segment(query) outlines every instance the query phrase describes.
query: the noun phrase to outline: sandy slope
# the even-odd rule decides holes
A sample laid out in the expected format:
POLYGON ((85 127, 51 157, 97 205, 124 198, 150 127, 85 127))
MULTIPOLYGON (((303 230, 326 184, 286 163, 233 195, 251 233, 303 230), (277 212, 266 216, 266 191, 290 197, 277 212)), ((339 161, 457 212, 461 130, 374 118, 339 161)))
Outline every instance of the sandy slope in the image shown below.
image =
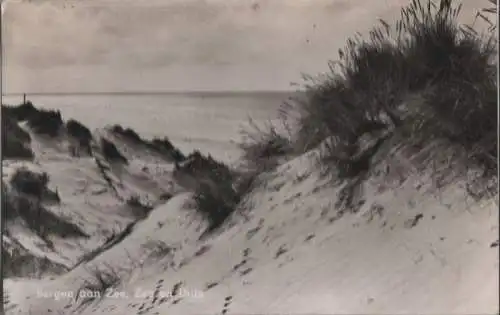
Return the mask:
MULTIPOLYGON (((7 224, 7 234, 3 241, 13 245, 5 246, 9 250, 20 250, 39 258, 47 258, 51 263, 58 264, 70 269, 84 258, 86 254, 98 249, 129 225, 139 219, 133 209, 126 202, 132 196, 138 196, 143 203, 153 205, 159 201, 160 196, 166 193, 174 193, 179 189, 173 182, 171 178, 172 165, 159 156, 147 153, 147 158, 132 154, 126 148, 126 144, 119 139, 115 139, 104 130, 98 130, 93 134, 97 138, 100 134, 113 140, 130 161, 127 166, 111 165, 103 160, 103 164, 110 169, 104 170, 112 180, 115 191, 105 181, 97 166, 96 159, 103 159, 97 155, 93 157, 84 156, 80 158, 71 157, 68 148, 69 141, 64 136, 56 140, 48 139, 31 134, 32 140, 31 145, 36 157, 34 162, 4 161, 2 164, 4 181, 8 184, 11 176, 17 168, 26 167, 35 172, 46 172, 49 176, 49 188, 58 192, 61 199, 61 204, 49 204, 44 207, 61 219, 77 225, 88 237, 62 238, 56 235, 48 235, 49 244, 32 231, 21 220, 11 221, 7 224)), ((9 291, 11 303, 15 294, 9 291)), ((26 279, 16 279, 13 283, 20 281, 24 283, 26 279)), ((21 293, 26 293, 23 287, 21 293)), ((6 283, 12 280, 7 279, 6 283)))
MULTIPOLYGON (((5 284, 9 295, 9 314, 117 314, 172 314, 305 313, 440 314, 493 313, 498 311, 498 248, 489 246, 498 239, 498 210, 494 200, 478 204, 469 199, 458 182, 437 193, 432 190, 424 178, 408 178, 395 189, 379 191, 380 185, 374 180, 365 185, 366 200, 360 211, 339 216, 334 208, 339 189, 331 187, 310 164, 313 159, 312 152, 279 167, 277 171, 264 175, 263 182, 251 195, 242 207, 245 215, 235 217, 227 228, 215 236, 199 240, 204 225, 190 208, 190 193, 181 191, 166 203, 155 208, 146 219, 138 223, 122 242, 58 278, 43 281, 7 280, 5 284), (115 272, 122 279, 114 294, 105 294, 94 300, 80 295, 87 279, 92 280, 92 268, 97 267, 115 272)), ((129 175, 126 186, 147 190, 151 187, 129 175)), ((71 163, 59 161, 59 174, 70 174, 71 163)), ((99 216, 102 226, 112 223, 114 215, 99 216)), ((91 226, 92 217, 83 206, 81 217, 91 226)), ((100 197, 112 204, 113 199, 109 194, 100 197)), ((139 155, 139 150, 126 150, 139 155)), ((54 175, 53 181, 64 180, 54 175)), ((81 204, 75 203, 74 212, 81 204)), ((69 187, 74 183, 62 182, 69 187)))

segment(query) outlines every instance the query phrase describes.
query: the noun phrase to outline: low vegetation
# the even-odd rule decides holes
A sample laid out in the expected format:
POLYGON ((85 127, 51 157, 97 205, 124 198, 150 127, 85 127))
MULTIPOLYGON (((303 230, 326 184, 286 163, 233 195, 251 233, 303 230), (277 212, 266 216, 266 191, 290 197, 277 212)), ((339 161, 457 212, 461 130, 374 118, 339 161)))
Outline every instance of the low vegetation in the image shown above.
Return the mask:
POLYGON ((5 278, 18 277, 41 278, 48 275, 59 275, 67 272, 67 268, 63 265, 50 260, 46 257, 39 257, 31 253, 19 244, 15 244, 15 246, 11 246, 7 251, 4 246, 2 249, 3 277, 5 278))
POLYGON ((174 173, 174 177, 180 182, 191 188, 194 193, 194 199, 197 211, 208 221, 208 228, 206 232, 210 232, 221 226, 225 221, 237 207, 242 195, 236 188, 234 184, 235 174, 228 166, 214 159, 210 156, 205 156, 198 151, 195 151, 188 156, 184 162, 176 164, 174 173))
POLYGON ((34 107, 32 103, 29 101, 18 106, 5 106, 4 110, 7 115, 17 122, 26 121, 28 125, 33 131, 34 133, 47 136, 54 137, 58 136, 63 124, 62 117, 60 111, 39 109, 34 107))
POLYGON ((124 138, 132 143, 143 145, 154 151, 163 155, 167 157, 171 160, 175 162, 180 162, 186 159, 184 155, 179 149, 175 147, 167 137, 159 138, 155 138, 152 140, 147 140, 140 137, 136 131, 130 128, 124 128, 119 125, 115 125, 111 127, 111 132, 124 138))
POLYGON ((37 173, 30 170, 26 168, 19 168, 13 175, 10 181, 11 186, 18 191, 22 193, 27 194, 34 197, 41 198, 44 193, 47 189, 47 185, 49 181, 49 176, 45 173, 37 173))
POLYGON ((44 196, 49 190, 42 184, 46 182, 46 176, 25 175, 30 171, 22 170, 20 176, 13 176, 10 189, 4 182, 2 188, 2 201, 3 212, 7 221, 19 218, 32 230, 45 240, 48 235, 56 235, 60 237, 88 237, 79 227, 72 223, 64 220, 45 208, 44 203, 44 196))
POLYGON ((165 137, 161 139, 159 138, 155 138, 151 141, 147 141, 147 146, 157 152, 169 157, 169 158, 175 162, 181 162, 185 160, 186 158, 182 152, 172 144, 170 140, 166 137, 165 137))
POLYGON ((101 145, 102 153, 105 159, 110 162, 117 162, 127 164, 128 162, 127 158, 120 152, 114 143, 104 138, 101 138, 101 145))
POLYGON ((38 109, 38 112, 34 115, 28 118, 28 126, 37 134, 46 135, 52 137, 58 136, 63 125, 62 117, 60 111, 38 109))
POLYGON ((130 128, 123 128, 123 127, 119 125, 115 125, 111 127, 111 131, 115 134, 119 135, 128 140, 132 142, 139 143, 143 143, 144 140, 139 136, 137 132, 130 128))
POLYGON ((66 122, 66 128, 68 135, 72 137, 78 141, 79 147, 85 150, 89 154, 91 154, 91 149, 92 133, 88 128, 78 121, 71 119, 66 122))
MULTIPOLYGON (((484 183, 496 180, 498 166, 497 144, 498 113, 497 94, 497 37, 493 27, 482 33, 475 31, 473 26, 461 25, 456 22, 461 6, 452 6, 451 1, 443 0, 438 3, 415 0, 401 11, 401 17, 393 28, 384 21, 372 30, 366 38, 356 36, 348 40, 346 46, 339 51, 339 61, 329 63, 330 72, 318 77, 307 76, 303 92, 284 107, 285 116, 296 117, 297 128, 293 132, 291 145, 297 153, 320 147, 320 164, 339 182, 347 182, 348 200, 378 163, 386 162, 397 147, 400 154, 397 158, 406 159, 416 170, 424 170, 431 165, 442 164, 431 170, 442 178, 466 177, 473 170, 480 173, 475 178, 484 183), (433 146, 438 149, 424 150, 433 146)), ((270 155, 269 148, 277 156, 290 151, 281 149, 288 145, 273 131, 256 133, 261 136, 243 147, 244 157, 256 165, 262 165, 261 157, 270 155)), ((496 12, 496 7, 485 11, 496 12)))
POLYGON ((28 102, 21 104, 17 106, 6 106, 2 105, 3 114, 10 117, 16 121, 26 121, 33 117, 37 115, 38 111, 30 101, 26 101, 28 102))
POLYGON ((244 167, 250 172, 259 173, 271 170, 278 165, 281 159, 288 156, 294 152, 294 147, 289 138, 276 130, 276 127, 269 123, 262 128, 250 119, 248 128, 242 130, 242 140, 239 146, 242 152, 243 152, 242 159, 245 163, 244 167))
POLYGON ((153 208, 151 205, 146 204, 141 201, 139 196, 135 195, 134 195, 129 198, 128 198, 126 202, 127 204, 131 209, 131 210, 135 217, 140 218, 145 218, 153 208))
POLYGON ((2 120, 1 124, 2 128, 2 159, 26 159, 30 160, 34 158, 34 154, 30 146, 31 138, 29 134, 24 130, 20 127, 16 120, 7 114, 6 107, 2 106, 2 120))
MULTIPOLYGON (((112 267, 108 265, 104 264, 105 268, 101 267, 85 267, 88 273, 92 276, 92 280, 85 279, 83 286, 79 290, 78 295, 92 299, 95 299, 109 293, 109 290, 113 289, 120 283, 121 279, 116 270, 112 267)), ((85 303, 85 301, 80 301, 81 303, 85 303)))

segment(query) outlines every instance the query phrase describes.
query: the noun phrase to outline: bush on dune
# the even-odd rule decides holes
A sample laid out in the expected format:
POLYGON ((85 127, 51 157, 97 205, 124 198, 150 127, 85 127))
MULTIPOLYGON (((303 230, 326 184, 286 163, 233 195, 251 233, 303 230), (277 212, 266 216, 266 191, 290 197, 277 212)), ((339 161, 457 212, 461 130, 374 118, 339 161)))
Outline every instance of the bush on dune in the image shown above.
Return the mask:
POLYGON ((270 170, 279 164, 279 159, 288 155, 294 152, 292 144, 288 138, 278 132, 275 127, 270 123, 264 127, 260 127, 250 119, 249 124, 249 128, 242 130, 243 141, 238 146, 243 153, 242 158, 248 171, 255 172, 256 175, 261 172, 270 170))
POLYGON ((36 173, 26 168, 18 168, 10 180, 10 182, 13 188, 20 192, 36 197, 41 197, 44 192, 47 188, 47 185, 49 181, 49 176, 45 173, 36 173))
POLYGON ((42 202, 49 200, 60 200, 58 194, 50 191, 46 186, 49 180, 46 174, 38 174, 22 168, 17 171, 10 180, 11 189, 2 181, 2 205, 5 215, 5 219, 10 220, 17 218, 21 218, 27 225, 31 229, 43 238, 50 234, 57 235, 61 237, 87 237, 87 235, 76 225, 57 216, 45 208, 42 202))
POLYGON ((442 0, 438 6, 431 1, 425 5, 416 0, 403 10, 395 30, 383 21, 381 26, 373 29, 368 39, 358 37, 348 40, 346 47, 339 51, 340 62, 330 63, 330 73, 321 78, 305 77, 308 81, 302 98, 295 98, 295 108, 301 114, 298 120, 299 126, 295 139, 295 145, 308 150, 321 143, 325 145, 321 157, 321 162, 335 171, 336 177, 349 178, 358 178, 371 168, 374 156, 381 152, 380 148, 391 139, 397 138, 406 145, 422 148, 439 139, 465 157, 458 162, 467 168, 477 167, 483 170, 486 177, 493 177, 497 172, 497 126, 496 39, 494 33, 479 34, 470 28, 458 25, 456 21, 460 8, 451 7, 450 1, 442 0))
POLYGON ((91 151, 92 132, 85 126, 81 123, 75 120, 71 119, 66 122, 66 129, 68 134, 72 137, 78 140, 80 146, 86 150, 87 150, 90 155, 91 151))
POLYGON ((28 125, 35 133, 55 137, 58 135, 63 123, 60 111, 38 109, 29 101, 18 106, 3 106, 3 112, 12 119, 16 121, 27 121, 28 125))
POLYGON ((30 170, 26 168, 18 168, 10 180, 11 185, 17 192, 28 195, 37 199, 40 201, 51 201, 60 202, 60 198, 57 192, 52 192, 47 186, 49 181, 49 177, 47 173, 37 173, 30 170))
POLYGON ((205 233, 209 233, 220 227, 231 215, 236 209, 241 198, 237 191, 234 188, 231 182, 225 181, 221 181, 216 178, 204 178, 200 180, 194 194, 194 198, 198 212, 208 221, 208 227, 205 233))
POLYGON ((27 132, 20 127, 16 118, 11 116, 5 106, 2 106, 2 131, 5 131, 10 136, 16 137, 20 140, 28 143, 31 142, 31 138, 28 132, 27 132))
POLYGON ((166 137, 161 138, 155 138, 151 141, 141 138, 136 131, 130 128, 124 128, 119 125, 115 125, 111 127, 111 132, 122 137, 127 140, 133 143, 137 144, 141 144, 163 155, 167 156, 171 159, 176 162, 181 162, 186 158, 182 152, 172 144, 170 140, 166 137))
POLYGON ((231 181, 233 177, 232 173, 228 166, 221 162, 217 161, 212 157, 210 155, 206 156, 196 149, 194 152, 190 153, 182 163, 176 163, 176 172, 180 173, 187 174, 197 177, 203 177, 215 175, 221 180, 227 180, 231 181))
POLYGON ((34 154, 32 150, 22 141, 18 138, 12 137, 8 135, 2 135, 2 159, 26 159, 31 160, 34 158, 34 154))
POLYGON ((18 125, 17 121, 7 114, 6 114, 4 105, 2 107, 2 158, 7 159, 32 159, 34 155, 30 147, 31 138, 29 134, 25 131, 18 125))
POLYGON ((115 144, 108 140, 104 138, 101 138, 101 145, 102 153, 106 160, 112 162, 118 162, 127 164, 128 162, 127 158, 120 153, 115 144))
POLYGON ((33 117, 37 115, 38 111, 30 101, 26 101, 28 102, 21 104, 17 106, 2 106, 2 109, 6 115, 17 121, 26 121, 33 117))
POLYGON ((58 136, 60 131, 63 124, 62 117, 60 111, 38 109, 36 114, 29 117, 27 121, 29 126, 35 133, 52 137, 58 136))
POLYGON ((133 142, 138 143, 143 143, 144 141, 138 134, 137 132, 130 128, 123 128, 123 127, 119 125, 115 125, 111 127, 111 131, 114 133, 119 135, 133 142))
POLYGON ((168 155, 173 161, 178 162, 184 161, 186 158, 182 152, 172 144, 170 140, 166 137, 165 137, 161 139, 159 138, 155 138, 151 141, 147 142, 148 147, 149 147, 157 152, 161 153, 165 155, 168 155))
POLYGON ((208 222, 208 227, 205 233, 209 233, 220 227, 231 214, 235 211, 242 196, 242 194, 234 184, 236 174, 225 164, 214 159, 210 156, 205 156, 198 151, 194 151, 181 163, 176 164, 176 168, 173 176, 178 179, 183 176, 186 176, 193 179, 194 187, 191 187, 194 193, 194 200, 196 205, 196 209, 208 222))
POLYGON ((133 195, 127 199, 126 203, 131 209, 135 217, 140 218, 145 218, 147 215, 153 208, 152 206, 147 204, 143 203, 138 195, 133 195))

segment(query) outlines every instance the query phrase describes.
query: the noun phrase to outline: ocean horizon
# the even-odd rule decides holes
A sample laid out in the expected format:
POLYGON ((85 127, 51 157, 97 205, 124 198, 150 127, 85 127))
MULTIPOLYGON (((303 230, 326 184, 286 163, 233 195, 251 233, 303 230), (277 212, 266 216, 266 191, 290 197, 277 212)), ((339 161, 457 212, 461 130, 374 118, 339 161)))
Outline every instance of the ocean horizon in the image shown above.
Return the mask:
MULTIPOLYGON (((26 94, 26 99, 32 102, 36 107, 61 111, 64 120, 75 119, 94 130, 117 124, 136 130, 144 138, 167 137, 185 153, 195 150, 211 154, 215 157, 225 161, 234 161, 239 155, 237 144, 241 138, 241 133, 249 119, 257 123, 276 121, 279 107, 295 92, 285 91, 214 91, 137 92, 117 92, 41 93, 26 94)), ((12 93, 2 96, 2 105, 17 105, 23 102, 23 94, 12 93)))

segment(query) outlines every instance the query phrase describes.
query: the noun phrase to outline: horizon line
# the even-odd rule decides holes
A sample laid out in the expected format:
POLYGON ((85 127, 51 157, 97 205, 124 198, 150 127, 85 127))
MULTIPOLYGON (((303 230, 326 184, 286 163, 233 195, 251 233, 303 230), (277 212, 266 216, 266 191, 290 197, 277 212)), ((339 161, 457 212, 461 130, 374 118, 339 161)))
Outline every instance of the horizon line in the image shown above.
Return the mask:
POLYGON ((265 94, 281 94, 303 92, 299 90, 181 90, 161 91, 155 90, 151 91, 143 90, 131 91, 83 91, 61 92, 18 92, 2 93, 2 96, 22 96, 24 95, 29 96, 58 95, 132 95, 164 95, 187 94, 254 94, 258 93, 265 94))

